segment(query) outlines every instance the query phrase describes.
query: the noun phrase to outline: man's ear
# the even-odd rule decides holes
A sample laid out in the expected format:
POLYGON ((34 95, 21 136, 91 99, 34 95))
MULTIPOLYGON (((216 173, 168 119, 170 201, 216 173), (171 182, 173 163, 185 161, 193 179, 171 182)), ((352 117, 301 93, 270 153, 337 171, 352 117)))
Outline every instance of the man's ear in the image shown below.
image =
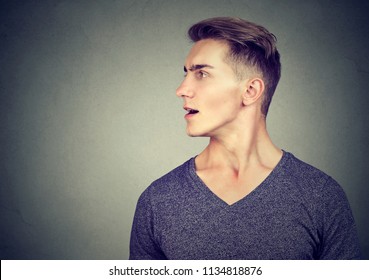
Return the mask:
POLYGON ((243 95, 243 105, 247 106, 252 104, 259 100, 264 92, 265 86, 264 81, 260 78, 253 78, 249 80, 246 83, 243 95))

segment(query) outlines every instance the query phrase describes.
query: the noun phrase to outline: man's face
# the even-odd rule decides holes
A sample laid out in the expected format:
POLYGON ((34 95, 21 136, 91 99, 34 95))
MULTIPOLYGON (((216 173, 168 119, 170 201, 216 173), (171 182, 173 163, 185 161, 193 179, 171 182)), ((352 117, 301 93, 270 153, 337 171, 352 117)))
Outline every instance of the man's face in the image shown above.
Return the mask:
POLYGON ((237 79, 230 65, 225 62, 225 58, 228 51, 228 47, 226 43, 209 39, 205 39, 197 42, 192 48, 186 60, 184 68, 186 75, 185 79, 176 91, 177 96, 182 97, 184 101, 184 107, 188 112, 185 116, 187 123, 187 134, 191 136, 206 136, 215 137, 232 133, 236 127, 240 125, 239 117, 242 107, 242 93, 244 89, 241 84, 237 79))

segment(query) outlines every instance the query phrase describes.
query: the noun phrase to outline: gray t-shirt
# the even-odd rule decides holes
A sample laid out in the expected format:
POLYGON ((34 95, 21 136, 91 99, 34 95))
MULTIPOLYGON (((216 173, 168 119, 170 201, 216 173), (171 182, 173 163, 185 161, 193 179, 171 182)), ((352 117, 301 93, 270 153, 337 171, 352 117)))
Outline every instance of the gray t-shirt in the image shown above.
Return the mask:
POLYGON ((282 159, 268 177, 251 193, 231 206, 219 198, 204 184, 195 172, 195 158, 191 159, 151 184, 142 194, 138 201, 131 234, 130 251, 130 259, 357 259, 361 257, 355 224, 348 201, 342 188, 330 177, 321 171, 299 160, 290 153, 284 151, 282 159))

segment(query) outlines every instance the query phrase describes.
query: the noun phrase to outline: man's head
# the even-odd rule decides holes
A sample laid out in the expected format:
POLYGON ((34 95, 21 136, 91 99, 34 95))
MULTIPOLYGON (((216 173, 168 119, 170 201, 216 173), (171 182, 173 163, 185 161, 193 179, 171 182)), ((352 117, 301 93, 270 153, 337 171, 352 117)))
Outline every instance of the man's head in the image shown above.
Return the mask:
POLYGON ((266 117, 270 103, 280 78, 281 72, 280 56, 276 48, 276 37, 263 27, 239 18, 219 17, 217 18, 212 18, 201 21, 193 25, 188 31, 188 35, 193 42, 197 42, 206 39, 211 39, 226 42, 229 48, 228 54, 226 56, 226 61, 232 68, 238 80, 245 79, 250 71, 258 73, 264 82, 265 86, 265 90, 261 106, 261 112, 266 117))

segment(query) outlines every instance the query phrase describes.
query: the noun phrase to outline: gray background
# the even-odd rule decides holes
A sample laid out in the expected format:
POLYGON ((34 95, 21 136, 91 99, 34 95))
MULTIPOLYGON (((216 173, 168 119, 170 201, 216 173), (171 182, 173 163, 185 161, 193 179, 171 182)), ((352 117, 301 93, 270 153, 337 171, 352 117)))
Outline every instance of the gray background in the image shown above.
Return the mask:
POLYGON ((366 1, 192 1, 169 1, 0 1, 0 8, 0 220, 0 258, 8 259, 124 259, 128 257, 129 236, 135 205, 139 195, 152 181, 201 151, 207 143, 207 139, 186 137, 183 116, 182 101, 175 96, 175 90, 183 78, 183 62, 191 45, 185 35, 188 27, 196 21, 213 16, 239 16, 265 26, 278 37, 283 68, 282 77, 269 113, 268 126, 271 135, 277 145, 333 176, 344 188, 350 201, 356 219, 365 258, 369 258, 369 189, 368 109, 369 49, 369 7, 366 1))

